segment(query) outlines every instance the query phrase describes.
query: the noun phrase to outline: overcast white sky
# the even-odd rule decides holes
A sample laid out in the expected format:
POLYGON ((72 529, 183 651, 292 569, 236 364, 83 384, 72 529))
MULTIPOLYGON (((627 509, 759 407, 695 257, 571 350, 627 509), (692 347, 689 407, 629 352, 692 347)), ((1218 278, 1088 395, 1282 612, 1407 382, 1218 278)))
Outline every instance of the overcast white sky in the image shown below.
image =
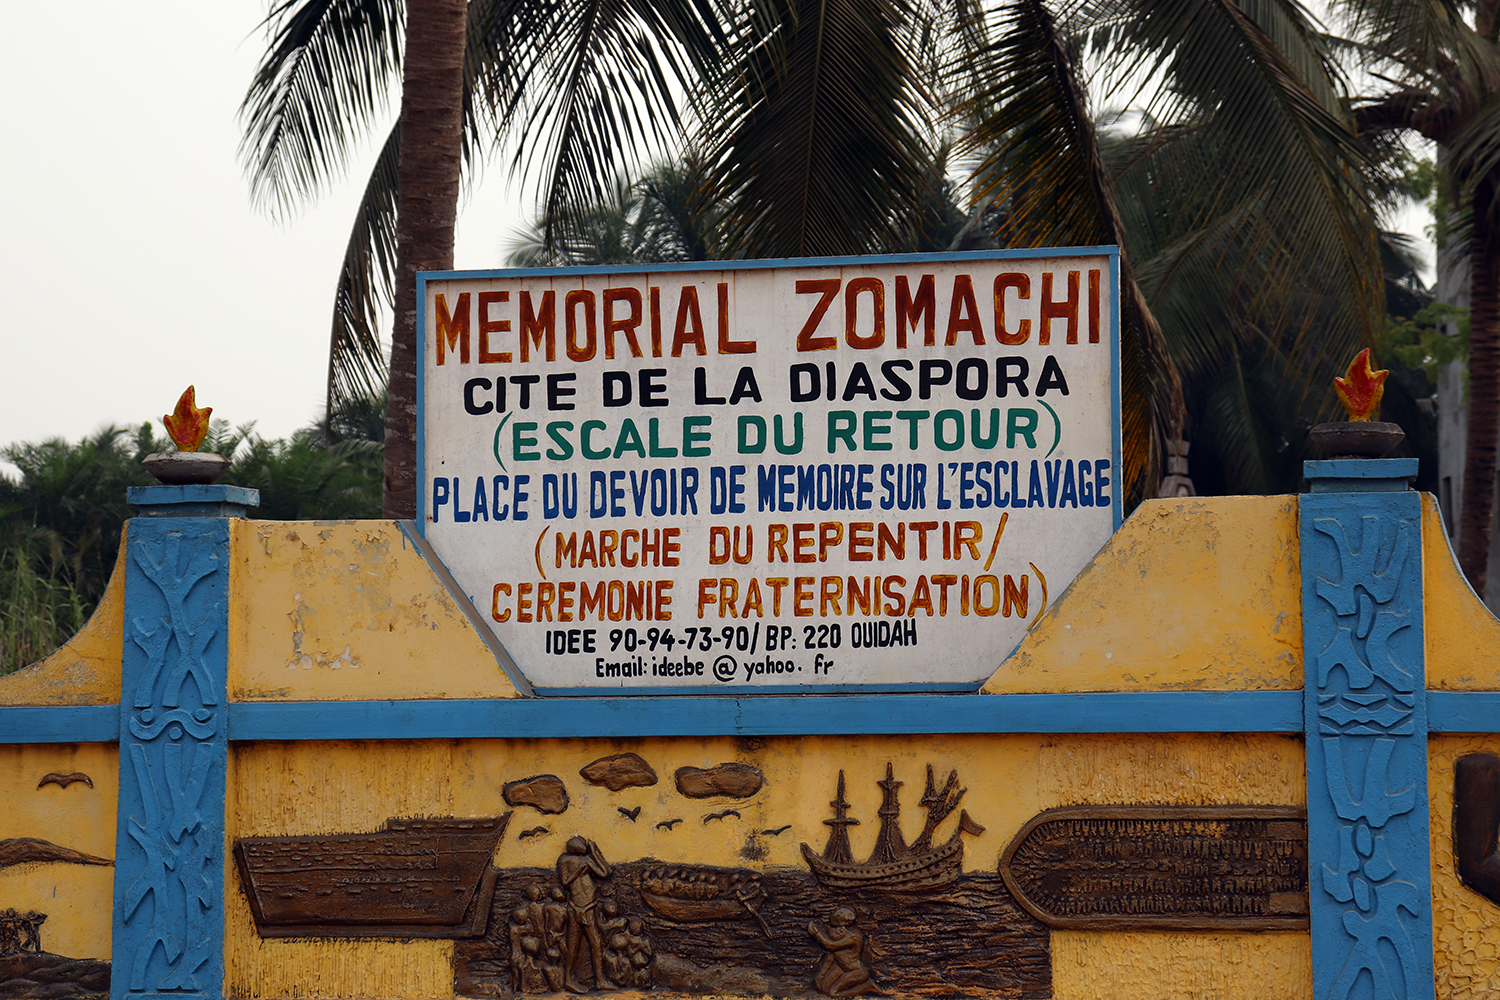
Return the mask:
MULTIPOLYGON (((254 420, 265 437, 284 436, 321 415, 332 292, 357 197, 369 170, 373 141, 339 182, 299 217, 280 225, 252 206, 236 152, 240 133, 235 114, 263 46, 261 0, 29 3, 10 0, 0 41, 0 295, 0 444, 59 436, 76 439, 109 423, 133 425, 168 412, 185 385, 196 383, 199 403, 236 424, 254 420)), ((458 268, 499 267, 504 245, 530 210, 530 189, 507 183, 503 165, 494 163, 461 210, 456 261, 458 268)), ((1407 223, 1418 236, 1425 220, 1419 211, 1407 223)))
MULTIPOLYGON (((266 437, 284 436, 320 416, 332 295, 350 224, 376 146, 370 142, 344 182, 333 187, 301 216, 280 225, 253 207, 236 153, 240 132, 235 115, 263 46, 261 0, 146 0, 137 4, 87 0, 73 3, 5 3, 0 44, 0 295, 0 444, 58 436, 75 439, 109 423, 137 424, 169 411, 183 388, 196 383, 198 402, 236 424, 252 420, 266 437)), ((498 267, 504 243, 523 216, 519 197, 508 193, 504 170, 496 165, 462 210, 457 251, 458 267, 498 267)))

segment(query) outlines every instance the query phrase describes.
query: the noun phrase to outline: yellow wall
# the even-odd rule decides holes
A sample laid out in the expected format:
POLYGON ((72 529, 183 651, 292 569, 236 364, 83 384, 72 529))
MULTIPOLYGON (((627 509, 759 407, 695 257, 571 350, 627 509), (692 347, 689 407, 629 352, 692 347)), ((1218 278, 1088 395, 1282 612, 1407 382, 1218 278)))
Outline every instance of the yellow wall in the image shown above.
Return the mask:
MULTIPOLYGON (((499 815, 503 782, 540 773, 560 775, 573 801, 560 817, 518 808, 496 857, 500 867, 552 866, 565 838, 579 832, 598 840, 611 861, 653 856, 690 864, 804 867, 798 844, 822 845, 838 770, 845 770, 851 811, 865 821, 850 832, 856 856, 871 850, 885 762, 894 763, 908 814, 914 817, 927 762, 943 777, 953 767, 969 790, 963 805, 987 832, 966 839, 966 869, 992 871, 1019 826, 1042 809, 1069 804, 1304 804, 1304 758, 1300 738, 1264 735, 982 736, 430 741, 232 744, 226 836, 372 831, 395 815, 499 815), (672 785, 673 770, 731 760, 753 762, 768 778, 765 789, 745 801, 684 799, 672 785), (637 751, 656 768, 660 784, 613 793, 585 784, 577 770, 603 755, 637 751), (705 823, 702 817, 732 804, 742 815, 705 823), (618 807, 642 807, 637 823, 622 817, 618 807), (654 824, 675 816, 684 821, 669 833, 654 824), (788 823, 793 828, 775 838, 759 833, 788 823), (521 842, 520 833, 541 826, 549 832, 521 842)), ((989 680, 985 692, 1300 689, 1302 664, 1296 497, 1159 500, 1144 504, 989 680)), ((518 694, 462 606, 394 522, 295 523, 235 520, 231 525, 230 694, 240 701, 514 697, 518 694)), ((1068 932, 1052 933, 1054 991, 1058 1000, 1299 997, 1311 995, 1309 943, 1306 933, 1068 932)), ((452 941, 260 940, 230 859, 226 865, 226 994, 235 997, 452 997, 452 941)), ((37 836, 113 858, 117 749, 104 746, 0 747, 0 836, 37 836), (96 787, 34 787, 51 770, 90 772, 96 787)), ((1500 687, 1500 628, 1456 576, 1429 497, 1425 501, 1428 673, 1432 687, 1500 687)), ((1446 818, 1451 812, 1451 748, 1434 739, 1432 792, 1438 973, 1452 996, 1478 996, 1500 985, 1486 937, 1489 904, 1453 881, 1446 818)), ((108 957, 112 868, 47 865, 0 872, 0 905, 45 909, 44 945, 68 955, 108 957)), ((0 704, 109 703, 119 695, 122 571, 89 626, 56 655, 0 683, 0 704)), ((1489 742, 1452 740, 1453 747, 1491 747, 1489 742)))
MULTIPOLYGON (((963 806, 987 831, 966 840, 965 869, 996 871, 1000 854, 1025 821, 1044 808, 1077 803, 1304 804, 1302 750, 1294 738, 1225 735, 1156 737, 1028 736, 837 737, 744 739, 567 740, 237 744, 233 749, 230 842, 235 836, 373 831, 391 816, 434 815, 487 816, 503 813, 502 784, 543 772, 561 776, 572 800, 565 814, 545 815, 530 807, 517 807, 496 856, 499 867, 552 867, 567 837, 580 833, 597 841, 614 862, 654 857, 674 862, 804 869, 799 843, 822 847, 839 769, 845 770, 851 813, 865 821, 850 831, 856 857, 872 850, 885 763, 893 762, 905 812, 916 817, 927 763, 933 764, 940 782, 953 767, 968 790, 963 806), (671 774, 684 764, 703 767, 730 760, 749 762, 766 774, 765 788, 747 800, 688 800, 676 792, 671 774), (641 754, 661 776, 658 785, 614 793, 584 783, 577 771, 599 757, 627 750, 641 754), (732 805, 742 815, 705 823, 703 817, 732 805), (764 861, 746 861, 745 848, 753 844, 766 850, 764 861), (774 838, 758 832, 789 823, 793 828, 774 838), (682 817, 673 831, 656 829, 657 821, 682 817), (541 825, 550 832, 520 841, 520 834, 541 825), (642 807, 634 823, 617 810, 642 807)), ((451 942, 259 940, 231 864, 226 912, 226 993, 235 997, 312 996, 451 997, 451 942)), ((1303 934, 1120 934, 1071 932, 1053 937, 1061 958, 1053 971, 1057 997, 1123 1000, 1181 994, 1150 992, 1142 973, 1163 951, 1198 954, 1199 996, 1262 998, 1268 981, 1287 984, 1283 997, 1306 995, 1307 937, 1303 934), (1283 979, 1243 978, 1244 965, 1219 965, 1212 958, 1232 954, 1260 956, 1283 979)), ((938 831, 941 840, 958 824, 955 814, 938 831)))
POLYGON ((236 836, 374 831, 390 816, 453 815, 453 742, 431 741, 420 743, 231 743, 226 811, 225 997, 329 997, 440 998, 453 996, 452 941, 343 940, 310 942, 280 939, 262 941, 256 932, 230 849, 236 836))
POLYGON ((125 544, 122 537, 120 553, 110 580, 93 614, 83 628, 60 648, 31 666, 0 678, 0 706, 27 705, 93 705, 118 703, 121 689, 121 665, 123 629, 124 559, 125 544))
POLYGON ((1433 736, 1429 743, 1429 817, 1432 855, 1434 963, 1438 997, 1448 1000, 1482 1000, 1500 993, 1500 906, 1462 885, 1457 876, 1452 837, 1454 762, 1462 755, 1475 752, 1500 753, 1500 735, 1481 736, 1433 736))
MULTIPOLYGON (((0 745, 0 839, 36 838, 111 861, 115 856, 116 807, 118 783, 118 752, 115 744, 0 745), (56 772, 61 774, 84 773, 93 781, 93 788, 83 782, 37 786, 45 775, 56 772)), ((39 931, 43 950, 74 958, 110 959, 114 867, 55 862, 0 867, 0 906, 48 914, 39 931)))
POLYGON ((1436 690, 1500 690, 1500 623, 1477 598, 1459 570, 1433 496, 1423 494, 1422 530, 1424 549, 1424 627, 1427 687, 1436 690))
POLYGON ((234 701, 472 698, 515 697, 517 693, 496 658, 442 582, 394 521, 290 522, 231 520, 231 585, 229 688, 234 701))
MULTIPOLYGON (((38 838, 97 857, 114 859, 118 786, 118 747, 112 744, 0 744, 0 839, 38 838), (64 787, 54 782, 38 787, 45 774, 86 773, 94 785, 75 781, 64 787)), ((120 696, 125 564, 123 541, 120 559, 93 615, 77 634, 43 660, 0 679, 0 706, 118 704, 120 696)), ((0 867, 0 906, 48 914, 40 929, 41 946, 47 951, 74 958, 110 959, 114 867, 48 862, 0 867)))
MULTIPOLYGON (((237 744, 232 747, 228 837, 376 830, 392 815, 498 815, 503 782, 545 772, 562 777, 573 802, 560 817, 517 808, 496 859, 500 867, 552 866, 565 838, 579 832, 598 840, 612 860, 654 857, 686 863, 804 867, 798 844, 821 846, 838 771, 845 769, 852 812, 869 820, 851 831, 856 856, 871 848, 885 762, 894 763, 907 806, 914 807, 929 761, 942 777, 955 766, 969 791, 964 806, 988 830, 967 842, 965 867, 992 871, 1019 826, 1040 810, 1063 804, 1305 804, 1301 740, 1274 736, 985 736, 654 739, 237 744), (704 823, 730 800, 689 801, 676 792, 670 775, 680 765, 708 766, 728 759, 753 763, 767 774, 767 786, 750 800, 732 802, 741 817, 704 823), (613 793, 585 784, 577 770, 603 755, 637 751, 657 769, 659 785, 613 793), (623 818, 618 807, 642 807, 637 823, 623 818), (777 838, 757 833, 791 822, 793 828, 777 838), (654 825, 675 816, 685 820, 669 833, 654 825), (745 861, 747 846, 766 851, 763 862, 745 861), (537 826, 549 832, 520 841, 519 834, 537 826)), ((1156 501, 1143 506, 988 683, 985 691, 1297 689, 1301 684, 1301 630, 1295 497, 1156 501)), ((230 687, 241 700, 514 696, 492 655, 437 578, 392 523, 320 525, 242 522, 235 525, 230 687)), ((1072 932, 1053 933, 1055 991, 1059 1000, 1160 1000, 1167 997, 1298 997, 1310 994, 1310 944, 1303 933, 1072 932)), ((227 870, 226 992, 236 997, 451 997, 451 941, 260 941, 231 863, 227 870)))
POLYGON ((1284 690, 1302 687, 1302 642, 1296 496, 1196 498, 1147 501, 1140 506, 982 688, 985 693, 1156 690, 1284 690))

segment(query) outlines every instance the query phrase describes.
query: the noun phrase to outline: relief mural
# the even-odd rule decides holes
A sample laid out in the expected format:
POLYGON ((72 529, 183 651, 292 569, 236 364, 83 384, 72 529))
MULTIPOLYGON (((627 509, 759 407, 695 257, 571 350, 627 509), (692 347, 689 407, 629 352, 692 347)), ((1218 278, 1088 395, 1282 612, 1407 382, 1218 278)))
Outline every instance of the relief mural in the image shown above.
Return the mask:
MULTIPOLYGON (((107 997, 109 993, 110 962, 104 960, 68 957, 49 952, 43 927, 49 916, 45 912, 8 907, 0 908, 0 1000, 107 997)), ((44 864, 111 866, 114 862, 37 837, 0 838, 0 871, 44 864)), ((47 773, 37 784, 38 791, 49 784, 64 788, 79 782, 92 789, 93 781, 83 772, 47 773)))
MULTIPOLYGON (((460 995, 507 997, 520 994, 658 989, 675 992, 847 997, 862 994, 1051 996, 1048 929, 1014 902, 998 873, 962 872, 964 837, 980 837, 985 828, 957 807, 965 795, 955 771, 939 786, 927 768, 923 828, 908 845, 893 763, 876 783, 882 791, 877 842, 869 859, 855 861, 847 828, 860 823, 846 798, 847 777, 838 775, 822 850, 800 845, 806 868, 757 868, 678 863, 658 858, 615 859, 582 834, 568 839, 553 869, 506 869, 497 888, 486 934, 457 944, 455 989, 460 995), (940 824, 957 810, 958 822, 949 838, 933 844, 940 824)), ((751 799, 766 779, 751 765, 730 761, 710 768, 679 768, 673 777, 678 792, 686 799, 751 799)), ((582 770, 590 784, 650 783, 656 772, 633 753, 597 761, 582 770)), ((660 820, 654 825, 668 835, 681 824, 743 823, 749 809, 730 806, 660 820)), ((794 826, 787 824, 754 831, 741 855, 751 861, 758 838, 785 836, 794 826)), ((638 822, 639 811, 620 808, 626 822, 638 822)))
POLYGON ((105 961, 69 958, 49 953, 43 949, 41 927, 48 915, 37 911, 18 912, 15 908, 0 909, 0 998, 36 998, 40 1000, 69 997, 108 997, 110 964, 105 961))
POLYGON ((1267 806, 1217 807, 1106 806, 1057 808, 1043 812, 1024 825, 1002 857, 1001 871, 1011 892, 1029 912, 1054 928, 1139 930, 1148 929, 1302 930, 1308 927, 1306 815, 1302 809, 1267 806))
MULTIPOLYGON (((929 763, 916 805, 923 823, 910 842, 902 814, 903 775, 894 760, 863 779, 881 790, 875 816, 861 816, 849 800, 850 777, 838 771, 819 849, 801 841, 802 866, 761 865, 769 838, 814 834, 795 822, 766 826, 754 798, 767 781, 759 769, 741 762, 677 769, 657 816, 606 799, 614 819, 670 845, 682 829, 747 826, 740 866, 674 860, 668 845, 641 857, 617 857, 608 832, 571 829, 567 788, 557 775, 539 774, 504 783, 501 796, 514 809, 534 809, 548 821, 505 836, 512 813, 490 819, 391 819, 381 831, 320 836, 240 838, 233 851, 262 937, 455 937, 454 989, 462 997, 649 991, 840 998, 863 995, 1051 997, 1050 929, 1074 926, 1276 928, 1307 926, 1306 822, 1301 810, 1275 807, 1097 807, 1050 810, 1026 822, 1007 848, 985 828, 1008 819, 992 803, 967 801, 957 769, 941 780, 929 763), (506 866, 507 848, 555 835, 556 855, 549 867, 506 866), (856 861, 848 828, 863 823, 879 824, 869 856, 856 861), (1000 862, 963 868, 966 846, 1000 862)), ((585 783, 612 793, 658 784, 657 769, 635 752, 599 758, 579 771, 585 783)))

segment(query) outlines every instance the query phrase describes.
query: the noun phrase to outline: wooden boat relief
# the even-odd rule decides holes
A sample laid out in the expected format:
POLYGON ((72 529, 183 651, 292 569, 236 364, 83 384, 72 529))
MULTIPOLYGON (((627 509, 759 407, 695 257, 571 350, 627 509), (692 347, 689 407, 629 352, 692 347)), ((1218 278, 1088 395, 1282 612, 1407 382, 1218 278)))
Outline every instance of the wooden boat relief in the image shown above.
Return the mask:
POLYGON ((380 832, 330 835, 238 838, 234 846, 235 859, 259 934, 265 937, 473 937, 485 933, 498 872, 490 862, 512 814, 486 818, 390 819, 380 832))
POLYGON ((760 878, 751 873, 727 872, 717 869, 691 868, 671 870, 654 869, 642 874, 639 887, 642 900, 656 914, 679 923, 689 923, 754 918, 768 938, 771 933, 760 912, 768 899, 760 878))

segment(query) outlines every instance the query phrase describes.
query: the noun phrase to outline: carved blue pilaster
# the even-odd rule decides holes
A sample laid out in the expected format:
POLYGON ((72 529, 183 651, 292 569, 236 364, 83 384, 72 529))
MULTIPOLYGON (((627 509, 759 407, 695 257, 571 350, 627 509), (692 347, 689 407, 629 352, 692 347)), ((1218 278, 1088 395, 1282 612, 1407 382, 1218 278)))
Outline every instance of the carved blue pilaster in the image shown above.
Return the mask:
POLYGON ((223 855, 227 725, 228 525, 223 518, 160 517, 132 519, 128 525, 120 734, 120 781, 111 983, 111 1000, 190 1000, 223 996, 223 855))
POLYGON ((1414 492, 1304 494, 1300 499, 1311 924, 1315 1000, 1426 1000, 1434 996, 1427 782, 1427 750, 1419 494, 1414 492))

